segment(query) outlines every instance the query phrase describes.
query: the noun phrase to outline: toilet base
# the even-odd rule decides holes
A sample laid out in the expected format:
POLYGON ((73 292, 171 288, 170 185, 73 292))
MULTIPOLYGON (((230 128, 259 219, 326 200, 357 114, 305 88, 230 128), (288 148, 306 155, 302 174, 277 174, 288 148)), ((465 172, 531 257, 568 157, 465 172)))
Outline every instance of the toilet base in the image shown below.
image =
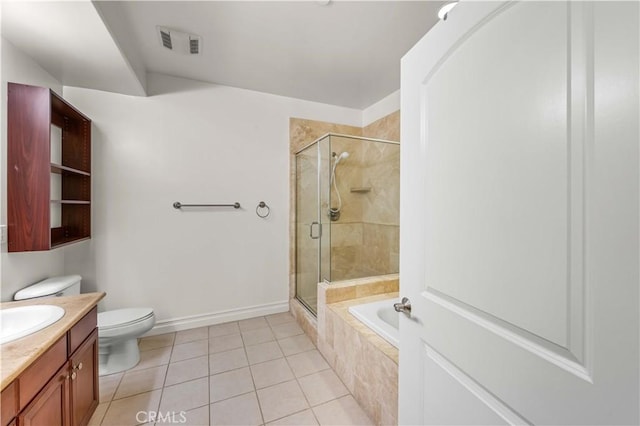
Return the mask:
POLYGON ((127 370, 136 366, 140 359, 140 355, 138 345, 137 338, 133 337, 114 344, 99 346, 99 376, 101 376, 118 373, 127 370))

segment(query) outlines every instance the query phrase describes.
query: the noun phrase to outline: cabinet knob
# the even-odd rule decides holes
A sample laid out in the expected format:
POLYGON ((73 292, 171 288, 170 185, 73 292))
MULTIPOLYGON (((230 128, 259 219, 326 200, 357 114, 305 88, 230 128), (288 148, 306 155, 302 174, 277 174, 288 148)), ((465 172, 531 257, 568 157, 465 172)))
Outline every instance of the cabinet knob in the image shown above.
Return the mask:
POLYGON ((75 380, 77 376, 77 374, 74 370, 74 372, 72 372, 71 376, 71 380, 75 380))
POLYGON ((82 362, 81 362, 72 368, 77 371, 82 370, 83 366, 82 362))

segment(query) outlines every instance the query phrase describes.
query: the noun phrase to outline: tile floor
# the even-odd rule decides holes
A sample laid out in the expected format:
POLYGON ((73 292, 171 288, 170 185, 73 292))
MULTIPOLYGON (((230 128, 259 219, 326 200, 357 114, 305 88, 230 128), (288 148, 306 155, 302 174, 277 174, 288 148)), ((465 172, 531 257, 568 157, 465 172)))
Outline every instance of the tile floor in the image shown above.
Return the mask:
POLYGON ((371 425, 370 420, 347 389, 288 312, 212 326, 144 338, 140 340, 141 359, 139 364, 128 372, 100 377, 100 403, 89 424, 122 426, 139 424, 230 425, 371 425))

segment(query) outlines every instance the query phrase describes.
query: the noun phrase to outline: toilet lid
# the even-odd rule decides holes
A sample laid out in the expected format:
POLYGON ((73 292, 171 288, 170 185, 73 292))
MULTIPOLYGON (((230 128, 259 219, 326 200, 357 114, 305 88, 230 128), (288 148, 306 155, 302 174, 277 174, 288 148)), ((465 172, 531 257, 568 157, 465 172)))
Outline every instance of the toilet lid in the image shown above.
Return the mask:
POLYGON ((98 313, 98 327, 102 329, 117 327, 147 319, 148 318, 153 315, 153 308, 127 308, 125 309, 121 309, 102 312, 98 313))

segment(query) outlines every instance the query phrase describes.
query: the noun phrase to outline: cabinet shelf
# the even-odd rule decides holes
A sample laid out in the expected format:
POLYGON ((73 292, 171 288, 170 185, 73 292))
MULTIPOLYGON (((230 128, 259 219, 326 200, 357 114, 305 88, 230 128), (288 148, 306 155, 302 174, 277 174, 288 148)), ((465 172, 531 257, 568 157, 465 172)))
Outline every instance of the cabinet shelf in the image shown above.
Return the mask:
POLYGON ((73 204, 86 205, 90 205, 91 203, 90 201, 78 200, 51 200, 51 203, 63 204, 67 204, 71 205, 73 204))
POLYGON ((9 83, 7 100, 7 192, 8 252, 42 251, 90 238, 91 218, 91 120, 48 88, 9 83))
POLYGON ((89 237, 58 237, 55 241, 54 243, 52 240, 52 248, 57 248, 71 244, 77 242, 88 240, 91 238, 89 237))
POLYGON ((51 171, 52 173, 63 174, 73 174, 85 176, 90 176, 92 175, 88 172, 57 164, 53 163, 51 163, 51 171))

